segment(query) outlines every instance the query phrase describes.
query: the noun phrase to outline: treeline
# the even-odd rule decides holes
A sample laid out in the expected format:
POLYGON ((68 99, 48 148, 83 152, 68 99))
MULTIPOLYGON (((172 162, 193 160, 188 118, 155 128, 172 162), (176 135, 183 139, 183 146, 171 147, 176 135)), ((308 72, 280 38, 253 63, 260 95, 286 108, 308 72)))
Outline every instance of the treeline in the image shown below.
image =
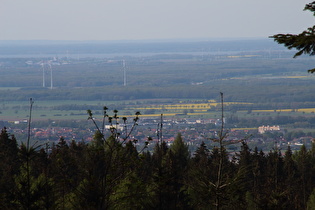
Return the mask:
POLYGON ((218 92, 225 92, 225 101, 234 102, 246 102, 255 104, 245 106, 248 110, 260 108, 276 109, 287 108, 295 109, 307 107, 314 107, 314 99, 312 89, 315 88, 313 83, 304 83, 307 87, 296 84, 292 86, 285 84, 279 84, 283 81, 274 80, 270 84, 260 84, 256 81, 247 82, 246 87, 243 83, 236 84, 231 80, 225 81, 219 80, 211 84, 195 85, 172 85, 158 86, 150 85, 120 86, 86 87, 76 88, 62 87, 56 88, 52 90, 43 88, 29 88, 0 90, 0 97, 7 101, 24 101, 32 97, 38 100, 84 100, 88 101, 93 100, 104 100, 108 101, 127 100, 152 99, 199 99, 203 100, 212 99, 218 99, 218 92))
POLYGON ((257 117, 259 113, 255 113, 257 114, 251 114, 254 116, 246 118, 238 117, 239 116, 233 114, 229 115, 227 115, 227 122, 231 125, 236 125, 239 127, 244 127, 249 126, 258 127, 264 125, 285 125, 286 127, 295 128, 314 128, 315 126, 315 117, 306 117, 300 116, 296 117, 290 116, 285 116, 277 115, 273 117, 269 116, 265 117, 266 116, 257 117))
POLYGON ((113 136, 105 140, 99 133, 95 133, 94 139, 91 143, 77 142, 73 141, 68 144, 62 137, 57 144, 49 148, 44 145, 40 148, 23 144, 18 146, 15 137, 9 134, 4 127, 0 136, 0 209, 7 209, 307 209, 315 209, 315 179, 313 175, 315 171, 315 144, 309 151, 303 146, 294 155, 289 147, 283 156, 279 150, 273 150, 266 154, 256 149, 252 152, 244 141, 240 151, 234 156, 229 155, 223 147, 208 148, 203 142, 192 155, 179 133, 173 144, 168 147, 165 142, 157 143, 152 153, 145 150, 137 151, 133 142, 129 141, 120 142, 113 136))

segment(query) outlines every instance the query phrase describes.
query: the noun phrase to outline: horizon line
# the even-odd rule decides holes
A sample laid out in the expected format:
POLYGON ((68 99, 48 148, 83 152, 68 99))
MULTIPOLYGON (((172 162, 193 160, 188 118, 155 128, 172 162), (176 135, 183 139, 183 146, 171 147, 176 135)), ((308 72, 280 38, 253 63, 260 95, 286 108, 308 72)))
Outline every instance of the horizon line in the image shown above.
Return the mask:
POLYGON ((178 38, 148 39, 135 39, 105 40, 90 40, 88 39, 84 40, 72 39, 74 40, 68 39, 14 39, 10 40, 4 39, 0 39, 0 42, 171 42, 169 41, 178 42, 182 41, 186 42, 189 41, 193 42, 198 41, 231 41, 252 40, 260 40, 264 39, 267 40, 271 38, 267 37, 211 37, 209 38, 178 38))

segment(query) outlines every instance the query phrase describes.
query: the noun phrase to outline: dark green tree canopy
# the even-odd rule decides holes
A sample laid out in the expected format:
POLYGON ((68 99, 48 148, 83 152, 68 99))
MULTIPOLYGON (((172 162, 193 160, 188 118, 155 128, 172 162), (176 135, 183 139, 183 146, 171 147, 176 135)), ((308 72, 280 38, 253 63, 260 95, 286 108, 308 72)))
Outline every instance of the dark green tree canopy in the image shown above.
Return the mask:
MULTIPOLYGON (((277 43, 282 44, 289 49, 297 49, 298 51, 294 56, 294 58, 299 56, 303 54, 314 55, 315 55, 315 25, 311 27, 310 27, 301 33, 296 35, 292 34, 278 34, 271 36, 277 43)), ((307 10, 313 12, 314 17, 315 15, 315 1, 305 5, 304 11, 305 10, 307 10)), ((315 68, 311 69, 307 71, 311 73, 315 72, 315 68)))

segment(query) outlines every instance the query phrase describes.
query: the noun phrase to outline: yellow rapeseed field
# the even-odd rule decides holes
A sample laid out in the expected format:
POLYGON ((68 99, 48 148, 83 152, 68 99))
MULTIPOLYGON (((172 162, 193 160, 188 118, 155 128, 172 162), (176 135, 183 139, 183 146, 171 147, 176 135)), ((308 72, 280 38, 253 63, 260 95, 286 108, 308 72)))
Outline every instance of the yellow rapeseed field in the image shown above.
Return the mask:
MULTIPOLYGON (((153 109, 158 110, 166 109, 169 110, 190 110, 207 111, 207 110, 217 106, 221 104, 219 103, 218 103, 213 100, 208 100, 212 102, 206 103, 184 103, 165 105, 150 105, 136 108, 136 109, 143 110, 153 109)), ((224 105, 229 106, 227 105, 240 104, 249 104, 251 103, 233 102, 225 102, 224 105)))
POLYGON ((315 108, 304 108, 302 109, 296 109, 297 112, 301 112, 310 113, 315 113, 315 108))
POLYGON ((300 109, 285 109, 269 110, 252 110, 252 112, 293 112, 291 111, 298 112, 313 113, 315 113, 315 108, 302 108, 300 109))

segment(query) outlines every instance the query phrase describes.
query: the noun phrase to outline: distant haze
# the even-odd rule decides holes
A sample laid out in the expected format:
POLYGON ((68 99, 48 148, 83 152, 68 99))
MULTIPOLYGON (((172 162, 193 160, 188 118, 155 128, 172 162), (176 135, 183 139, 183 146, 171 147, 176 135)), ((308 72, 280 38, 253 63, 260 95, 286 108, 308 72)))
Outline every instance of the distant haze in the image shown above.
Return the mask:
POLYGON ((279 33, 299 33, 314 24, 314 18, 310 12, 302 10, 310 0, 266 0, 262 1, 248 0, 158 0, 43 0, 0 0, 0 40, 127 40, 180 39, 250 37, 266 37, 279 33))

